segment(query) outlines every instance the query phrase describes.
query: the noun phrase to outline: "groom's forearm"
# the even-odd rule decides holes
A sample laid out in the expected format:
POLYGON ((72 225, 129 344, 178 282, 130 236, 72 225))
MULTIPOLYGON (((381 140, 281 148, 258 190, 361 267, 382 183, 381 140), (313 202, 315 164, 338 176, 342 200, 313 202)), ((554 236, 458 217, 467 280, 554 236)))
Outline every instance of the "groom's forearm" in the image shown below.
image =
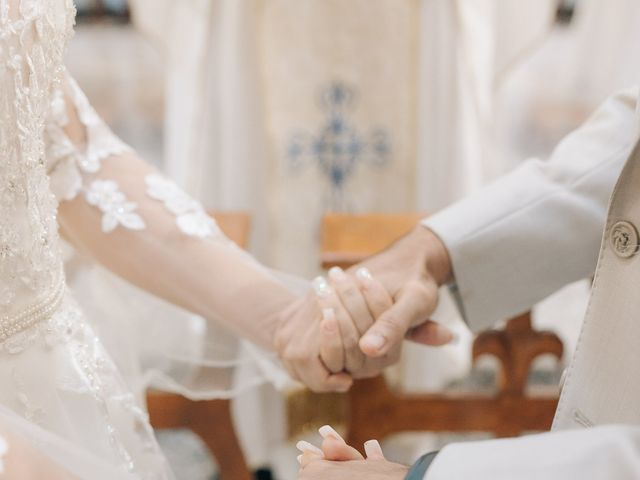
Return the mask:
POLYGON ((607 210, 608 201, 616 181, 637 138, 635 109, 638 91, 634 89, 611 97, 586 123, 563 140, 547 161, 531 160, 481 190, 426 219, 423 223, 441 237, 450 253, 458 294, 469 326, 476 331, 492 327, 495 323, 527 310, 536 303, 568 283, 590 276, 595 267, 607 210))
POLYGON ((449 283, 453 280, 453 274, 451 260, 447 247, 437 234, 430 229, 422 225, 418 225, 408 236, 415 249, 423 249, 426 263, 426 269, 434 278, 439 286, 449 283))

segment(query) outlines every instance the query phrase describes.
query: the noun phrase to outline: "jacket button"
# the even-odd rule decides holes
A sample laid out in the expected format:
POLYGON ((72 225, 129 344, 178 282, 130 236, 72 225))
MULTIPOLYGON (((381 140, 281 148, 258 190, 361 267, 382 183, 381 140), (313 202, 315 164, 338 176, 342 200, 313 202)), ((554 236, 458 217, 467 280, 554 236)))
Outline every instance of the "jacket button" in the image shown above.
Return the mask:
POLYGON ((634 225, 626 221, 619 221, 612 226, 610 237, 610 242, 615 254, 622 258, 629 258, 636 254, 639 245, 638 242, 639 238, 638 233, 634 225))

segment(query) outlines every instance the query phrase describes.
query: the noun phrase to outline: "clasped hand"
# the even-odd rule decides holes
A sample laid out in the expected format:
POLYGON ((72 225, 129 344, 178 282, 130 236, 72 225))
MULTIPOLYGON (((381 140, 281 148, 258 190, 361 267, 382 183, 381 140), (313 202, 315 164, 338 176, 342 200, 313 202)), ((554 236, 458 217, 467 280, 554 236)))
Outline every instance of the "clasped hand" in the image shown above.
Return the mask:
POLYGON ((386 367, 398 362, 404 338, 434 346, 446 344, 453 339, 450 330, 428 319, 438 303, 438 286, 447 275, 434 275, 426 254, 431 243, 424 237, 426 230, 421 227, 401 240, 385 252, 347 271, 334 267, 329 272, 328 279, 317 277, 313 283, 313 292, 289 307, 282 316, 275 342, 280 358, 292 377, 304 383, 313 390, 319 392, 348 390, 355 378, 365 378, 377 375, 386 367))

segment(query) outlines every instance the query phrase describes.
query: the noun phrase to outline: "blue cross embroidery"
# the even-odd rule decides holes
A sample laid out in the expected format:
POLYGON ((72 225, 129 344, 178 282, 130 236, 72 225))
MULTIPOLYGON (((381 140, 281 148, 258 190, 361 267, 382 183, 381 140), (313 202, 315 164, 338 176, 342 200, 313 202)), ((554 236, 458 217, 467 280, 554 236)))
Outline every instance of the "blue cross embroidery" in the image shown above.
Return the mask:
POLYGON ((323 175, 330 181, 331 197, 329 208, 336 211, 348 209, 344 191, 346 182, 353 174, 357 164, 362 163, 380 167, 387 163, 391 150, 390 134, 383 128, 374 128, 366 135, 360 133, 348 120, 347 113, 353 106, 355 94, 353 89, 340 82, 334 82, 321 95, 321 104, 327 113, 327 120, 316 135, 300 132, 293 133, 287 151, 292 167, 296 170, 303 168, 309 161, 316 164, 323 175))

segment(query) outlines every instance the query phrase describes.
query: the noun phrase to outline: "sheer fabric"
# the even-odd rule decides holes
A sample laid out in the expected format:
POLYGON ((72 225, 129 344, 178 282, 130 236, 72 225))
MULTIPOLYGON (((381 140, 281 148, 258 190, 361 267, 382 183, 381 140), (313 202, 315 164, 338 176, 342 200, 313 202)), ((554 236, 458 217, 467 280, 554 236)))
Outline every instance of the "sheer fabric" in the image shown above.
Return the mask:
POLYGON ((26 421, 22 418, 4 407, 0 407, 0 478, 26 480, 136 480, 132 474, 120 471, 86 450, 60 438, 30 422, 26 421))
POLYGON ((192 398, 227 397, 269 380, 278 384, 286 382, 286 377, 277 366, 275 357, 249 342, 237 340, 235 334, 250 338, 259 346, 269 348, 278 313, 295 298, 287 286, 226 238, 200 204, 145 162, 113 134, 97 115, 74 80, 65 74, 60 89, 56 91, 46 134, 52 189, 63 202, 60 209, 60 224, 64 236, 81 251, 88 252, 126 282, 100 268, 92 267, 81 272, 75 284, 84 308, 91 311, 103 338, 108 339, 115 357, 138 393, 148 386, 176 391, 192 398))

